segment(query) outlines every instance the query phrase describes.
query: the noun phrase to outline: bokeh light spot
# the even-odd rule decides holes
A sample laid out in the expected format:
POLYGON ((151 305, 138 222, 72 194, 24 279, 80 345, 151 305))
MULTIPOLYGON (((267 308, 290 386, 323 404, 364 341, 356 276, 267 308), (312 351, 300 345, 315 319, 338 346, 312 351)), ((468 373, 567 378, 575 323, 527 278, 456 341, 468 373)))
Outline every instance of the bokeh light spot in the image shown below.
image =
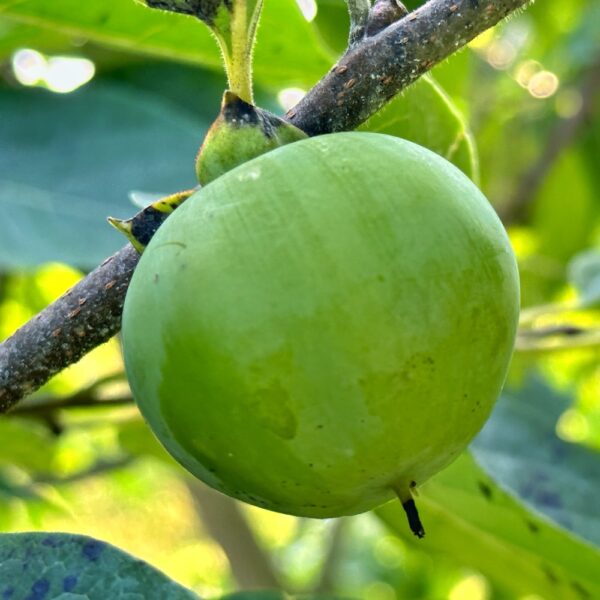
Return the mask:
POLYGON ((528 84, 527 88, 529 92, 533 97, 541 99, 548 98, 555 94, 559 86, 559 79, 555 74, 547 70, 543 70, 532 76, 528 84))
POLYGON ((20 49, 13 54, 12 61, 13 72, 17 81, 23 85, 44 87, 56 93, 69 93, 84 85, 92 79, 95 73, 95 67, 93 62, 85 58, 62 56, 47 57, 34 49, 20 49))

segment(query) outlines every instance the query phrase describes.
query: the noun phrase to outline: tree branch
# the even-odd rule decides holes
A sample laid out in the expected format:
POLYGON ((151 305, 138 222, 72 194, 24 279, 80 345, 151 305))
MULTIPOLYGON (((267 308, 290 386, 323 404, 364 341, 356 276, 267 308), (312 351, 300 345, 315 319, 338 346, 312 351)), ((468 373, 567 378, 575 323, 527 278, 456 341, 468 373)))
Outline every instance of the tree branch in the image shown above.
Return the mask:
POLYGON ((529 3, 529 0, 431 0, 424 5, 371 37, 367 37, 348 51, 337 64, 285 117, 310 135, 314 135, 354 129, 378 111, 384 104, 430 69, 515 10, 529 3))
MULTIPOLYGON (((350 49, 333 69, 285 117, 311 135, 354 129, 372 115, 395 95, 436 64, 454 53, 468 42, 515 10, 527 4, 530 0, 432 0, 420 8, 386 27, 366 28, 379 33, 364 38, 350 49)), ((91 273, 62 297, 44 310, 0 345, 0 411, 6 412, 24 396, 34 391, 51 377, 118 332, 125 293, 138 258, 134 249, 128 245, 91 273)))
POLYGON ((234 577, 241 589, 249 590, 254 589, 282 589, 281 584, 265 550, 260 546, 250 526, 236 501, 213 490, 198 480, 186 477, 185 481, 200 515, 205 528, 212 538, 219 543, 227 556, 234 577))
POLYGON ((128 245, 111 257, 57 300, 18 330, 0 345, 0 411, 5 412, 24 396, 36 390, 54 375, 76 361, 95 347, 108 340, 119 331, 123 303, 128 285, 139 256, 132 246, 128 245))

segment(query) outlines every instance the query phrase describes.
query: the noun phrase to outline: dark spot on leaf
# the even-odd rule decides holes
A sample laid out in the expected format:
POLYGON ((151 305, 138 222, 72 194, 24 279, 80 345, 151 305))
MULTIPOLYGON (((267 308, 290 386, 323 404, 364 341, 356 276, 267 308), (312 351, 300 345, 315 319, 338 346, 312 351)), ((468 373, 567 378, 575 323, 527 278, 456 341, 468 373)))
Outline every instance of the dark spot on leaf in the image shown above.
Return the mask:
POLYGON ((69 592, 73 591, 77 584, 78 579, 76 575, 69 575, 64 578, 63 583, 63 591, 68 592, 69 592))
POLYGON ((535 523, 533 521, 527 520, 526 522, 527 526, 532 533, 538 533, 540 529, 540 527, 535 523))
POLYGON ((85 557, 86 558, 91 561, 96 561, 103 552, 103 546, 100 542, 96 541, 90 541, 85 543, 82 549, 82 552, 85 557))
POLYGON ((592 596, 590 592, 578 582, 576 581, 572 581, 570 582, 571 586, 575 591, 581 598, 586 599, 592 598, 592 596))
POLYGON ((548 580, 551 584, 555 585, 559 582, 559 578, 558 577, 552 569, 547 565, 543 565, 542 568, 548 580))
POLYGON ((46 579, 39 579, 32 585, 31 589, 31 593, 27 596, 25 600, 44 600, 48 594, 50 587, 50 582, 46 579))
POLYGON ((493 494, 492 489, 487 483, 480 481, 478 484, 479 489, 483 496, 488 500, 492 500, 493 494))
POLYGON ((6 588, 5 588, 2 593, 2 599, 4 600, 8 600, 13 597, 15 591, 15 587, 10 586, 6 588))
POLYGON ((46 546, 55 547, 58 545, 58 540, 57 540, 51 536, 48 536, 42 540, 42 544, 46 546))

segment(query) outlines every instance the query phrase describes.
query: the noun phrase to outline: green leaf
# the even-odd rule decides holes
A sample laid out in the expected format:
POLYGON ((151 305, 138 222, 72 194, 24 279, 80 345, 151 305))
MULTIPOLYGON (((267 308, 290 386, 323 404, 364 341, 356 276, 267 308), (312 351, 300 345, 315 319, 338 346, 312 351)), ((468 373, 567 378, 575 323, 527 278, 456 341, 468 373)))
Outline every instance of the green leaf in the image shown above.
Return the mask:
MULTIPOLYGON (((149 9, 131 0, 107 3, 103 0, 87 0, 84 4, 77 0, 30 0, 16 3, 12 0, 0 0, 0 16, 14 21, 83 37, 110 47, 188 63, 194 63, 215 69, 221 69, 221 61, 217 46, 208 29, 192 17, 149 9)), ((295 2, 288 0, 265 3, 255 55, 254 72, 256 80, 272 87, 295 85, 310 86, 328 70, 330 62, 321 48, 316 34, 312 27, 303 17, 295 2)))
POLYGON ((319 596, 312 595, 290 596, 280 591, 262 590, 257 591, 244 591, 238 592, 221 597, 219 600, 343 600, 338 597, 318 595, 319 596))
POLYGON ((83 598, 90 600, 131 600, 135 599, 154 600, 193 600, 199 597, 172 581, 149 565, 104 542, 84 536, 53 533, 21 533, 0 535, 0 597, 5 599, 56 600, 83 598))
MULTIPOLYGON (((416 542, 417 547, 444 552, 464 564, 482 571, 492 579, 520 594, 533 593, 550 598, 578 599, 600 597, 600 581, 597 576, 600 552, 590 544, 600 545, 600 510, 596 498, 600 483, 600 464, 598 454, 588 449, 561 441, 554 432, 556 421, 570 401, 534 378, 518 391, 507 391, 498 403, 489 421, 471 446, 471 451, 424 485, 417 501, 427 533, 425 540, 416 542)), ((402 509, 393 502, 376 511, 378 515, 399 534, 412 542, 402 509)))
POLYGON ((568 266, 568 281, 577 289, 579 296, 579 305, 582 307, 590 307, 596 305, 600 300, 600 251, 596 249, 591 249, 580 253, 573 258, 568 266))
POLYGON ((596 190, 584 159, 578 150, 571 148, 564 151, 544 180, 534 199, 532 223, 539 237, 539 253, 547 260, 554 259, 559 267, 561 261, 564 265, 574 254, 588 247, 593 237, 599 213, 596 190), (570 199, 566 203, 565 198, 570 199))
POLYGON ((582 600, 600 597, 600 582, 598 578, 599 552, 526 508, 511 495, 500 488, 475 461, 471 454, 465 453, 454 463, 423 486, 416 501, 427 533, 424 539, 418 540, 409 533, 404 512, 398 503, 392 502, 377 510, 376 514, 397 534, 410 544, 428 553, 442 552, 460 564, 479 570, 497 584, 511 590, 514 595, 537 594, 545 598, 560 598, 564 600, 582 600))
POLYGON ((13 465, 34 473, 48 473, 51 469, 54 452, 55 440, 46 427, 29 420, 3 416, 0 420, 0 438, 2 442, 0 446, 0 465, 13 465))
POLYGON ((118 423, 118 437, 121 448, 128 454, 135 456, 150 456, 161 460, 167 462, 172 465, 177 464, 157 440, 150 428, 140 417, 118 423))
MULTIPOLYGON (((198 104, 196 112, 192 112, 152 89, 145 91, 138 85, 134 88, 126 82, 98 80, 71 95, 56 95, 40 89, 0 89, 0 113, 11 117, 0 121, 0 146, 12 150, 0 154, 0 266, 12 268, 52 261, 66 262, 86 269, 92 267, 123 244, 121 236, 106 223, 106 216, 127 217, 134 213, 127 194, 133 189, 173 192, 195 186, 194 158, 204 134, 218 110, 221 87, 208 78, 203 98, 207 98, 211 89, 214 101, 198 104)), ((188 82, 192 76, 202 85, 202 71, 185 69, 188 82)))
POLYGON ((556 391, 539 378, 533 378, 520 390, 507 390, 497 405, 491 418, 471 446, 474 456, 480 465, 492 476, 498 484, 532 508, 566 529, 600 547, 600 503, 596 500, 600 487, 600 454, 586 447, 562 441, 555 433, 556 424, 560 416, 572 403, 572 398, 556 391))
POLYGON ((49 30, 41 31, 37 27, 10 22, 0 18, 0 59, 4 59, 14 51, 19 48, 26 48, 35 45, 36 49, 50 51, 59 51, 67 45, 70 40, 65 36, 61 35, 49 30))
POLYGON ((318 0, 318 8, 316 16, 313 22, 313 26, 317 32, 325 50, 331 55, 333 60, 342 54, 347 47, 350 24, 349 12, 344 0, 318 0))
POLYGON ((383 108, 359 129, 382 133, 406 139, 431 149, 453 163, 477 183, 479 179, 478 157, 473 137, 465 121, 450 99, 431 76, 424 76, 383 108))

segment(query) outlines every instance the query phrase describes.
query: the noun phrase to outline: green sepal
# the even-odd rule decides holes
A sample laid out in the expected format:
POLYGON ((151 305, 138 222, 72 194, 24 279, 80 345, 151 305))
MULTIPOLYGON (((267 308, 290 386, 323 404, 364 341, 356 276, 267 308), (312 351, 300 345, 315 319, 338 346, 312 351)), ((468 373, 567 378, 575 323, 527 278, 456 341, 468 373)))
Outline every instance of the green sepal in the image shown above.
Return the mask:
POLYGON ((178 192, 162 198, 152 203, 140 211, 131 218, 124 220, 108 217, 109 223, 119 231, 124 234, 138 252, 141 254, 154 234, 169 215, 182 203, 196 191, 196 189, 178 192))
POLYGON ((237 166, 251 159, 283 145, 309 137, 303 131, 273 114, 246 102, 231 91, 224 92, 220 113, 205 137, 196 159, 196 173, 199 182, 204 185, 237 166))

